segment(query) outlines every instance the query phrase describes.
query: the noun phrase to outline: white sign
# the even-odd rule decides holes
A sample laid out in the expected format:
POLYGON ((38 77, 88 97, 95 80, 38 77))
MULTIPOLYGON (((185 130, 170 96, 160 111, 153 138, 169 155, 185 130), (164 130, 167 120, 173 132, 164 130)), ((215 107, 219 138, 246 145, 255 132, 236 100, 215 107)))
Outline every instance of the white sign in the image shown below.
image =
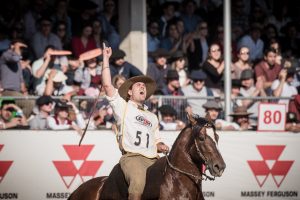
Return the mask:
MULTIPOLYGON (((121 156, 113 132, 100 130, 88 132, 80 148, 78 144, 80 136, 73 131, 62 131, 6 130, 0 132, 0 199, 37 200, 44 200, 67 199, 72 191, 89 178, 108 175, 121 156)), ((300 159, 299 155, 300 147, 300 134, 288 133, 261 133, 246 131, 242 133, 228 131, 219 133, 219 138, 218 146, 226 164, 226 169, 221 177, 216 177, 215 181, 202 181, 202 187, 205 200, 247 200, 251 199, 262 200, 300 200, 300 172, 300 159)), ((162 134, 162 140, 171 147, 179 132, 165 131, 162 134)))
POLYGON ((260 131, 285 131, 286 113, 286 106, 285 104, 271 103, 260 103, 259 105, 258 122, 258 126, 257 130, 260 131))

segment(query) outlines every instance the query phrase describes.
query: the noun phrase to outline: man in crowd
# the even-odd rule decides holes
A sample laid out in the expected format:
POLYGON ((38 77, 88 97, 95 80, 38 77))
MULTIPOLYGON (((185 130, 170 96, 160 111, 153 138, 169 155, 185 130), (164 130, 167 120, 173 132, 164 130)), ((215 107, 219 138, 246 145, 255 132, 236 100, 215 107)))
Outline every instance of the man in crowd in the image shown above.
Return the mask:
POLYGON ((159 111, 161 115, 161 119, 162 119, 159 124, 160 124, 160 130, 173 130, 173 131, 177 130, 181 130, 185 127, 185 123, 180 120, 177 120, 177 113, 175 109, 172 106, 168 105, 162 105, 159 109, 159 111))

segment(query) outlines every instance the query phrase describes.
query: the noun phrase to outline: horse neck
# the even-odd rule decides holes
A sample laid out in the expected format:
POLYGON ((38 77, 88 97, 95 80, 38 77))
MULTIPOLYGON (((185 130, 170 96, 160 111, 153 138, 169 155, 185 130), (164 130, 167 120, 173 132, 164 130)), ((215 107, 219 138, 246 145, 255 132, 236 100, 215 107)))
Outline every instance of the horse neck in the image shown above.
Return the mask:
POLYGON ((189 171, 189 172, 200 176, 202 173, 201 169, 199 172, 198 166, 202 166, 203 163, 198 163, 197 166, 193 162, 191 157, 189 153, 191 146, 194 142, 194 140, 192 137, 191 130, 192 132, 191 127, 185 127, 187 128, 183 129, 174 143, 169 155, 169 159, 172 164, 177 167, 183 170, 189 171))

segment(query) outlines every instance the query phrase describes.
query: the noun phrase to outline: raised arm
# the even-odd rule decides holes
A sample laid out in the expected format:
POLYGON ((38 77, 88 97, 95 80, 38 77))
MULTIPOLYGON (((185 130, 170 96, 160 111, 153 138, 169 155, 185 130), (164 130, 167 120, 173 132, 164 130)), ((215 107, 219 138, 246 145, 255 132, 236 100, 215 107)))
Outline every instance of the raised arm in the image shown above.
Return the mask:
POLYGON ((111 47, 106 47, 105 43, 103 43, 103 59, 102 76, 102 86, 104 89, 106 95, 110 97, 111 97, 115 94, 116 90, 112 84, 111 75, 109 65, 109 59, 112 54, 112 50, 111 47))

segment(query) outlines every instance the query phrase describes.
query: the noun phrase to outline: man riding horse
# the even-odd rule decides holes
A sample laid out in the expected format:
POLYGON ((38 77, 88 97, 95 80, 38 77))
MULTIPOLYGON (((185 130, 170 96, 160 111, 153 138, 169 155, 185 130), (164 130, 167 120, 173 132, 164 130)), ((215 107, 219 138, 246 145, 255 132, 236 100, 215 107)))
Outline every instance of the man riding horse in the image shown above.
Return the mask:
POLYGON ((114 116, 117 122, 118 128, 118 140, 122 155, 119 162, 127 182, 129 186, 128 190, 129 194, 129 200, 136 200, 141 199, 145 184, 147 168, 153 164, 158 159, 158 152, 169 152, 169 147, 162 142, 159 135, 159 126, 157 116, 148 110, 144 103, 154 92, 156 88, 156 84, 149 76, 139 76, 133 77, 125 81, 117 91, 112 84, 111 79, 111 75, 109 65, 109 59, 112 54, 112 49, 103 45, 103 56, 102 79, 102 88, 103 86, 107 98, 113 110, 114 116))

